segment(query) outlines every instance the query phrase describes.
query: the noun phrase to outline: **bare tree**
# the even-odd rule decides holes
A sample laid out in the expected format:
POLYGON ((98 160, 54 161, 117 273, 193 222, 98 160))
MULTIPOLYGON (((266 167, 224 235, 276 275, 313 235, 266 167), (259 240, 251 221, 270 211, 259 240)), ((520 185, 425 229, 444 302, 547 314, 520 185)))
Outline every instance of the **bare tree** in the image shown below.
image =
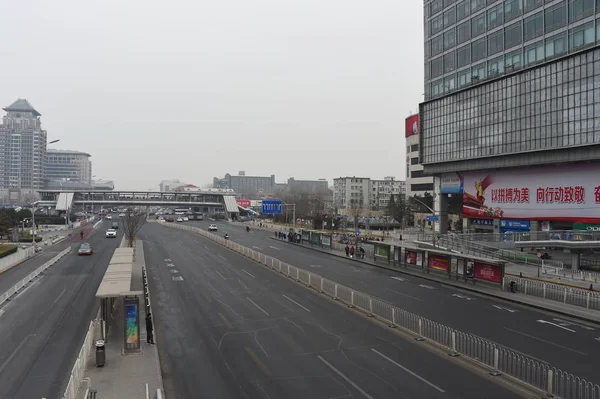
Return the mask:
POLYGON ((139 212, 135 212, 132 210, 127 210, 124 217, 122 217, 122 223, 125 237, 128 242, 128 247, 134 247, 137 234, 146 221, 147 215, 144 213, 139 212))
POLYGON ((351 200, 349 209, 350 213, 353 218, 354 226, 355 229, 358 228, 358 221, 359 217, 361 217, 364 211, 364 205, 363 201, 362 196, 360 198, 355 200, 351 200))

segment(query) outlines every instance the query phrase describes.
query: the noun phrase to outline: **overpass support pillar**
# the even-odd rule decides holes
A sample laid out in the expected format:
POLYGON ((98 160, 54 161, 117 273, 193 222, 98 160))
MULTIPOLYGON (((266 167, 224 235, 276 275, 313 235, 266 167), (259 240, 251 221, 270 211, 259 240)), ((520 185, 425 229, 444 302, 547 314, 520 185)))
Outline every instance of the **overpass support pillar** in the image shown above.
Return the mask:
POLYGON ((571 252, 571 269, 574 270, 579 270, 580 266, 581 253, 577 252, 571 252))
POLYGON ((441 176, 434 176, 434 214, 439 217, 439 221, 434 223, 434 231, 439 234, 443 234, 447 233, 448 227, 448 194, 441 194, 441 176))

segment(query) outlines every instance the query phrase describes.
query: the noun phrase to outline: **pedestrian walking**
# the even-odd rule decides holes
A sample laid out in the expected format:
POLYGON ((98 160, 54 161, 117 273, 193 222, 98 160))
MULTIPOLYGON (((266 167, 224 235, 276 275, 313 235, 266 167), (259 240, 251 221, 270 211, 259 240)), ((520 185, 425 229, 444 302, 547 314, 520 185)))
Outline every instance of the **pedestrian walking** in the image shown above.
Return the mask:
POLYGON ((347 258, 349 255, 349 253, 350 249, 348 245, 346 245, 345 247, 345 251, 347 258))
POLYGON ((355 250, 354 246, 351 246, 350 249, 350 257, 354 257, 355 251, 355 250))
POLYGON ((146 323, 147 341, 148 344, 155 344, 153 337, 153 326, 151 313, 149 312, 146 316, 146 320, 145 318, 146 323))

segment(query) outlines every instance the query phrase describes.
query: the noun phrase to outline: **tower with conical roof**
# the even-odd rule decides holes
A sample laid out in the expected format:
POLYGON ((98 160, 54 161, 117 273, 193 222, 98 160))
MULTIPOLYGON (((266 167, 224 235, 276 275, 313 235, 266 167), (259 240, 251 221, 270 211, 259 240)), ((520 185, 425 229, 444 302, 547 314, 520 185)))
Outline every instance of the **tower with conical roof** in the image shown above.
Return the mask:
POLYGON ((0 189, 26 189, 35 190, 43 188, 44 182, 44 173, 46 153, 47 137, 46 131, 41 128, 40 114, 27 99, 19 99, 3 109, 6 113, 0 127, 0 189))

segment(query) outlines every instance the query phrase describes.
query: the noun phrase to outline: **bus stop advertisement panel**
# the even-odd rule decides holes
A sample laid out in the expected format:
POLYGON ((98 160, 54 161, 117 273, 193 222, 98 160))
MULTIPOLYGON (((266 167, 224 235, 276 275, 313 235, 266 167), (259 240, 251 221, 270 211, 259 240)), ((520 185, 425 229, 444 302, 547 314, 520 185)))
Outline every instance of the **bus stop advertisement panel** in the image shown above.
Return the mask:
POLYGON ((304 243, 306 242, 310 242, 310 231, 302 230, 301 234, 302 238, 302 242, 304 243))
POLYGON ((311 232, 311 240, 310 240, 312 245, 321 245, 321 237, 320 233, 315 232, 311 232))
POLYGON ((493 283, 498 285, 502 285, 504 274, 504 264, 493 264, 480 261, 474 261, 473 263, 474 271, 473 275, 475 280, 479 280, 484 281, 488 283, 493 283))
POLYGON ((442 255, 429 253, 427 257, 427 266, 429 270, 433 270, 441 272, 445 272, 447 275, 450 271, 450 256, 446 256, 442 255))
POLYGON ((407 267, 409 265, 418 267, 420 269, 424 268, 423 267, 424 251, 412 249, 405 248, 404 253, 404 263, 407 267))
POLYGON ((383 260, 387 261, 388 265, 390 263, 390 259, 391 245, 387 244, 374 244, 374 257, 375 261, 379 260, 383 260))
POLYGON ((321 240, 322 246, 329 248, 332 248, 332 242, 333 240, 332 235, 325 234, 321 234, 321 240))

